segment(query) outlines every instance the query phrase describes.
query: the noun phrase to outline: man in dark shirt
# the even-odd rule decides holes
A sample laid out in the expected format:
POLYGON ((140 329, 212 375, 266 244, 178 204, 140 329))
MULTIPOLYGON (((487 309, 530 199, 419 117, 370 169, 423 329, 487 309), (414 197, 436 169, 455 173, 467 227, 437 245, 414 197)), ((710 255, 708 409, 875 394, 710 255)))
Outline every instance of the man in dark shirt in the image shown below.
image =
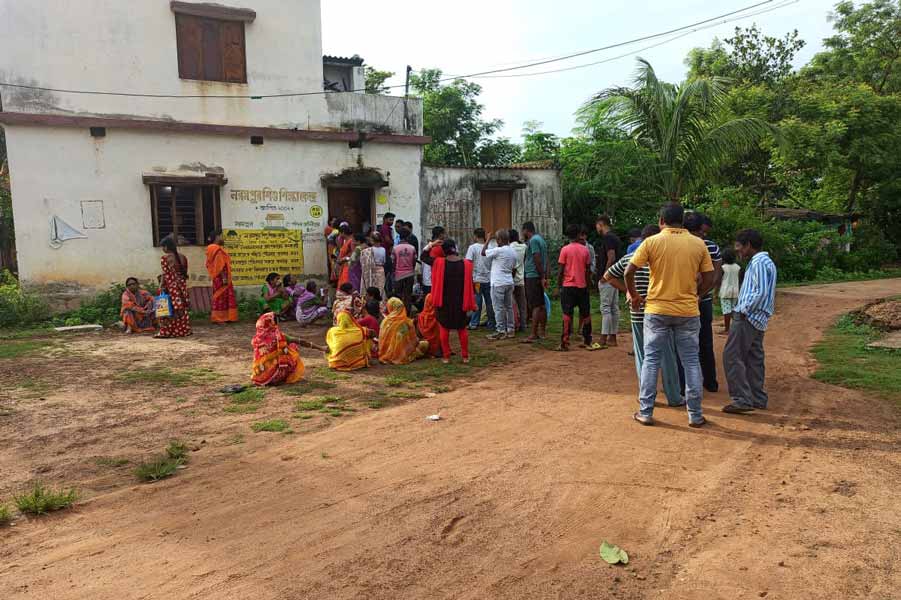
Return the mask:
POLYGON ((616 262, 620 256, 621 250, 621 243, 618 237, 613 233, 610 216, 602 215, 596 219, 596 230, 601 240, 598 246, 596 254, 597 265, 596 270, 599 279, 598 286, 601 306, 602 320, 600 346, 617 346, 617 334, 619 326, 619 310, 618 289, 604 280, 603 276, 616 262))
MULTIPOLYGON (((713 293, 712 289, 700 299, 699 304, 701 326, 699 336, 699 355, 702 371, 704 388, 708 391, 714 393, 718 391, 715 351, 713 341, 713 293)), ((722 276, 722 266, 723 262, 719 247, 716 243, 706 238, 706 232, 712 223, 706 215, 696 212, 686 214, 684 221, 684 227, 693 235, 703 240, 707 249, 714 267, 714 288, 719 286, 722 276)))

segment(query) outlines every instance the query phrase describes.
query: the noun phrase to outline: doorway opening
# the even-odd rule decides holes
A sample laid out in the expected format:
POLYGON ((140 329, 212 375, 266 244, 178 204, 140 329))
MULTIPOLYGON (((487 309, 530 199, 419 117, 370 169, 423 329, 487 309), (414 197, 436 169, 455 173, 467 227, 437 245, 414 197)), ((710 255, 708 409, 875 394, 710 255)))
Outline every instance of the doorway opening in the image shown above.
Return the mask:
POLYGON ((374 216, 373 211, 373 190, 370 188, 328 187, 328 217, 330 221, 334 217, 347 222, 354 233, 362 233, 366 234, 371 230, 374 216))

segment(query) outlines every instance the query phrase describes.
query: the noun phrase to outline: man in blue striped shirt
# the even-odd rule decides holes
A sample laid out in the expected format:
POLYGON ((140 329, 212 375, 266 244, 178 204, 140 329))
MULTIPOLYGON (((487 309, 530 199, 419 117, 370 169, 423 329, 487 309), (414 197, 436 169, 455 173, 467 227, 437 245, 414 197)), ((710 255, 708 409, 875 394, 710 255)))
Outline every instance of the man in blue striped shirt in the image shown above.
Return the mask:
POLYGON ((762 251, 763 240, 759 232, 747 228, 736 235, 735 250, 740 257, 749 261, 733 314, 733 322, 723 356, 731 403, 723 408, 723 412, 739 414, 749 413, 756 409, 767 409, 768 397, 764 389, 765 371, 765 359, 763 342, 769 319, 773 315, 777 272, 776 267, 767 252, 762 251))

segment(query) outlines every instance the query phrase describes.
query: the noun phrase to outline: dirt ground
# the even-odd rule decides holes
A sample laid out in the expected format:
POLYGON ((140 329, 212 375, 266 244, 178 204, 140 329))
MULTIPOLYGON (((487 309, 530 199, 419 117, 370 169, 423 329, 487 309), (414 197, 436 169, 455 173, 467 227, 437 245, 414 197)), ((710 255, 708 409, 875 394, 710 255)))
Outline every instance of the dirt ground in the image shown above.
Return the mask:
POLYGON ((901 410, 888 400, 810 380, 814 362, 806 351, 838 314, 880 297, 901 294, 901 279, 798 288, 781 291, 766 342, 771 410, 748 416, 724 415, 725 392, 704 397, 710 427, 690 430, 684 410, 658 407, 652 429, 632 422, 637 381, 626 346, 600 352, 551 353, 507 343, 498 352, 517 355, 504 365, 464 374, 466 379, 422 386, 425 378, 402 385, 408 400, 384 390, 384 372, 334 382, 320 369, 321 357, 307 360, 312 379, 336 384, 356 411, 343 417, 291 418, 293 395, 271 391, 257 414, 227 414, 215 387, 245 379, 250 357, 246 331, 217 331, 182 342, 84 335, 53 349, 53 362, 33 357, 1 361, 0 499, 34 479, 84 488, 86 500, 74 509, 0 529, 0 598, 194 599, 647 598, 652 599, 821 598, 901 598, 901 515, 896 504, 901 483, 901 410), (127 467, 100 467, 96 459, 120 457, 134 461, 160 449, 174 436, 196 445, 187 470, 153 485, 135 483, 127 467), (116 373, 125 365, 164 364, 208 379, 208 383, 177 388, 124 380, 116 373), (250 433, 249 422, 277 416, 290 418, 295 434, 250 433), (597 556, 603 539, 627 549, 631 564, 611 568, 597 556), (396 403, 374 411, 365 402, 372 393, 396 403), (433 423, 423 417, 439 412, 444 419, 433 423))

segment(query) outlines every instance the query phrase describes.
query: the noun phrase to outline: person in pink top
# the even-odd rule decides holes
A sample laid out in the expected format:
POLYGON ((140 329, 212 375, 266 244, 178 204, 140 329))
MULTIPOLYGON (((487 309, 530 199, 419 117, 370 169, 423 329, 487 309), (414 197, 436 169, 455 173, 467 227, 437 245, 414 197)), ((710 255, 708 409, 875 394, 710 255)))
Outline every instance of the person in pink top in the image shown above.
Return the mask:
POLYGON ((558 261, 560 265, 559 283, 561 307, 563 315, 563 329, 559 351, 568 351, 574 313, 574 309, 578 306, 580 319, 579 324, 585 347, 592 348, 592 332, 590 302, 588 283, 590 279, 591 258, 587 247, 577 241, 580 233, 579 225, 572 224, 567 227, 566 234, 570 242, 561 249, 558 261))
POLYGON ((392 261, 394 265, 394 284, 393 295, 402 300, 409 314, 413 289, 413 284, 415 280, 416 251, 413 245, 409 243, 410 230, 402 229, 400 235, 400 243, 394 246, 392 250, 392 261))

